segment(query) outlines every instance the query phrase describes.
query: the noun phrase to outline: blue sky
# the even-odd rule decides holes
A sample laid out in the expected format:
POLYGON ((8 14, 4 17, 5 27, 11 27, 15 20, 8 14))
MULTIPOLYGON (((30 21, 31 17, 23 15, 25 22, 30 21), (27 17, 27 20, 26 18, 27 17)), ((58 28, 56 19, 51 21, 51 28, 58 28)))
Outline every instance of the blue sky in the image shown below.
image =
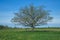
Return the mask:
POLYGON ((27 5, 30 5, 32 3, 36 6, 44 5, 45 6, 47 10, 51 10, 53 12, 50 12, 50 14, 53 18, 52 22, 48 22, 48 24, 44 26, 52 26, 59 27, 60 25, 60 0, 0 0, 0 24, 5 25, 13 26, 15 24, 11 23, 11 19, 14 17, 14 13, 19 11, 19 9, 27 5))

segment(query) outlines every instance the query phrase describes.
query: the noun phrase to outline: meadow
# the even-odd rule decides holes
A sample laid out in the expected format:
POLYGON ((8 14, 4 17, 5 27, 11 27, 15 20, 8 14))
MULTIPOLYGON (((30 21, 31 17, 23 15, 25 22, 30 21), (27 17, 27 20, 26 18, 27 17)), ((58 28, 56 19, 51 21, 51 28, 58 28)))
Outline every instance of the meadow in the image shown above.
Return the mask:
MULTIPOLYGON (((60 29, 58 28, 48 28, 50 29, 46 28, 39 28, 33 29, 36 31, 32 32, 34 31, 26 31, 26 30, 26 29, 22 29, 23 28, 19 29, 6 29, 0 30, 0 40, 60 40, 60 29)), ((27 29, 27 30, 30 30, 32 29, 27 29)))

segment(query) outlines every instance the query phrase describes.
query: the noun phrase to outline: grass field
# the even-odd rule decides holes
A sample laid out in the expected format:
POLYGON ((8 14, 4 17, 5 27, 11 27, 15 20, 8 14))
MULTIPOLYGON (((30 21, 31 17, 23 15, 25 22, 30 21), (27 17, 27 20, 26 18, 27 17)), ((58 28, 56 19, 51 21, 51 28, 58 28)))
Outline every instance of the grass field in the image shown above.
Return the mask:
POLYGON ((39 31, 31 32, 27 31, 26 33, 25 29, 10 29, 0 30, 0 40, 60 40, 60 29, 45 29, 41 28, 43 29, 34 29, 36 30, 41 30, 39 31))

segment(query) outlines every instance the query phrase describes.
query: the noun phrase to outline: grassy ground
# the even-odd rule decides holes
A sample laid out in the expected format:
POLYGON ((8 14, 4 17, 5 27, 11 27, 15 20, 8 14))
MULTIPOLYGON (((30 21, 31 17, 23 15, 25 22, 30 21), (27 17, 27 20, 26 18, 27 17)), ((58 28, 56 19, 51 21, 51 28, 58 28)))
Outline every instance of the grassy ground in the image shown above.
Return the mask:
POLYGON ((30 32, 26 32, 25 29, 8 29, 4 30, 0 30, 0 40, 60 40, 60 29, 36 29, 34 30, 39 30, 41 31, 30 32), (43 30, 43 31, 42 32, 42 30, 43 30), (50 32, 50 30, 51 30, 51 31, 50 32))

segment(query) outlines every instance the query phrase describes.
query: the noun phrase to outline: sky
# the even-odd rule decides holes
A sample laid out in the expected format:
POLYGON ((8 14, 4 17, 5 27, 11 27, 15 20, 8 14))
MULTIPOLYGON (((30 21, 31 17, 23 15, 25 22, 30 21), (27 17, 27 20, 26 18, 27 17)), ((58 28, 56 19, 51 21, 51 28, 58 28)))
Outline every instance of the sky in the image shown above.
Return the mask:
MULTIPOLYGON (((53 20, 49 22, 48 23, 47 25, 44 25, 45 27, 50 26, 50 27, 60 27, 60 0, 0 0, 0 25, 7 25, 13 27, 15 25, 11 22, 11 20, 14 17, 14 13, 18 12, 20 8, 21 8, 28 5, 30 5, 32 2, 36 6, 44 5, 45 6, 46 10, 51 10, 51 12, 50 12, 50 16, 52 16, 53 17, 53 20)), ((21 26, 21 25, 20 26, 21 26)), ((43 25, 42 26, 43 26, 43 25)))

